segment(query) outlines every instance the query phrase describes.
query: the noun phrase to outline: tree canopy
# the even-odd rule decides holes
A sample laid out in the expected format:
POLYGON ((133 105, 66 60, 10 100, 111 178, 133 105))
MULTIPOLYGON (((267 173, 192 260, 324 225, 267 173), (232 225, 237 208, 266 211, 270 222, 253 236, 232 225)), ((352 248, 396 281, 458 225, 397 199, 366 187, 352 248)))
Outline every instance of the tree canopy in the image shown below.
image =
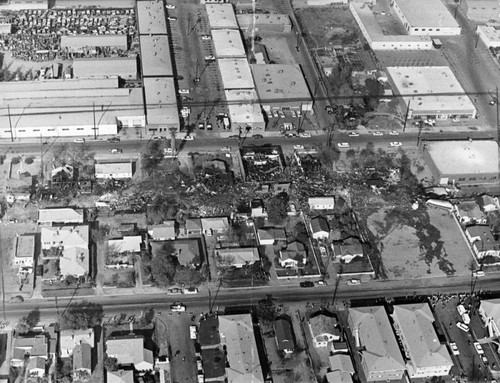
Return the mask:
POLYGON ((171 284, 174 278, 176 271, 176 267, 178 263, 177 259, 174 255, 176 250, 170 242, 165 242, 156 252, 151 262, 151 269, 152 277, 155 283, 156 284, 163 287, 167 286, 171 284))
POLYGON ((99 304, 86 301, 82 301, 71 304, 63 314, 61 317, 60 322, 61 329, 85 329, 93 327, 100 324, 104 315, 102 306, 99 304))
POLYGON ((271 198, 268 204, 267 209, 268 216, 269 220, 277 224, 281 224, 286 217, 287 217, 287 213, 289 198, 288 194, 286 192, 282 192, 271 198))
POLYGON ((36 308, 34 309, 28 313, 28 315, 21 318, 20 319, 16 327, 16 330, 20 333, 24 333, 29 332, 32 328, 36 326, 40 320, 40 309, 36 308))

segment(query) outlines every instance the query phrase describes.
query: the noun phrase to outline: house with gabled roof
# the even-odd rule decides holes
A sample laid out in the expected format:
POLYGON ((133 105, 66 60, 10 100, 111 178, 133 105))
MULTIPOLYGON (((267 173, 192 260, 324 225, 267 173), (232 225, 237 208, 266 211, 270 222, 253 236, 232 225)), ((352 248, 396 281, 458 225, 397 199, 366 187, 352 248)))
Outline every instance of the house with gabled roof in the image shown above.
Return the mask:
POLYGON ((172 244, 175 250, 174 256, 176 256, 178 261, 181 266, 188 267, 198 267, 201 265, 202 257, 202 252, 200 243, 198 238, 185 238, 172 241, 172 244))
POLYGON ((487 264, 494 264, 500 262, 500 241, 495 240, 493 235, 488 226, 475 225, 473 226, 468 226, 465 231, 466 236, 470 242, 473 249, 476 255, 479 259, 483 259, 489 257, 494 261, 487 264))
POLYGON ((20 235, 16 234, 16 238, 14 258, 14 264, 23 268, 32 269, 34 264, 35 242, 35 234, 24 234, 20 235))
POLYGON ((37 356, 33 357, 30 357, 26 368, 28 372, 30 377, 37 377, 41 378, 45 375, 47 359, 43 357, 37 356))
POLYGON ((75 346, 73 350, 72 358, 73 364, 73 376, 75 380, 82 376, 89 376, 92 372, 92 348, 88 343, 83 343, 75 346))
POLYGON ((108 250, 113 253, 120 254, 139 254, 141 251, 142 238, 139 234, 134 236, 125 236, 121 238, 109 239, 108 242, 108 250))
POLYGON ((201 235, 203 231, 201 220, 200 218, 188 218, 187 220, 186 218, 185 229, 185 234, 188 235, 201 235))
POLYGON ((59 356, 62 358, 69 358, 73 353, 74 348, 78 345, 84 344, 88 344, 92 349, 95 345, 95 337, 94 330, 91 328, 87 329, 69 330, 61 330, 59 340, 59 350, 60 348, 59 356))
POLYGON ((415 304, 409 304, 395 305, 392 317, 394 322, 393 325, 401 343, 407 360, 406 365, 410 379, 425 378, 430 378, 434 376, 445 376, 449 375, 453 362, 445 345, 440 342, 434 327, 435 319, 428 303, 419 303, 415 304))
POLYGON ((295 241, 288 244, 287 248, 279 251, 279 258, 278 260, 281 266, 282 267, 291 268, 295 268, 304 267, 307 262, 307 249, 303 243, 295 241))
POLYGON ((134 383, 134 371, 132 370, 127 370, 119 369, 116 371, 110 371, 108 370, 106 374, 107 379, 107 383, 134 383))
POLYGON ((335 200, 333 196, 322 196, 318 197, 309 197, 308 201, 309 207, 312 210, 330 210, 334 209, 335 205, 335 200))
POLYGON ((482 210, 478 203, 474 201, 464 201, 455 205, 455 213, 460 223, 467 225, 483 225, 487 224, 487 219, 486 215, 482 210))
POLYGON ((148 233, 152 240, 161 241, 169 240, 173 240, 176 238, 175 221, 173 220, 169 220, 162 223, 163 224, 153 225, 148 227, 148 233))
POLYGON ((242 268, 243 266, 255 264, 253 263, 260 261, 260 256, 257 247, 247 247, 245 248, 235 248, 217 249, 215 252, 216 258, 223 262, 228 262, 228 265, 237 268, 242 268))
POLYGON ((80 224, 84 223, 84 209, 60 208, 47 208, 45 209, 39 209, 38 214, 38 224, 41 225, 64 224, 80 224))
POLYGON ((487 330, 490 337, 496 337, 500 336, 500 297, 495 299, 485 299, 481 300, 479 308, 479 313, 482 320, 487 330))
POLYGON ((33 358, 40 357, 46 359, 48 358, 48 343, 47 338, 44 333, 36 336, 26 337, 17 337, 13 339, 12 352, 10 364, 15 367, 22 367, 24 363, 26 357, 33 358))
POLYGON ((313 239, 328 239, 330 234, 330 230, 329 227, 328 222, 325 218, 321 216, 318 216, 311 219, 310 224, 311 231, 313 239))
POLYGON ((289 355, 293 353, 295 349, 294 339, 290 322, 287 320, 282 318, 278 319, 274 323, 275 339, 278 351, 282 351, 285 355, 289 355))
POLYGON ((112 337, 108 338, 106 342, 106 352, 109 357, 113 357, 117 359, 118 365, 123 366, 133 366, 138 371, 146 371, 153 370, 154 364, 153 352, 144 347, 144 337, 137 335, 128 335, 130 336, 112 337))
POLYGON ((364 307, 350 308, 348 312, 348 322, 355 342, 354 346, 361 356, 361 366, 368 382, 382 381, 401 380, 406 370, 406 366, 403 360, 399 346, 396 339, 384 306, 370 306, 364 307))
POLYGON ((211 217, 207 218, 201 218, 201 223, 203 235, 212 236, 216 234, 221 234, 226 233, 229 229, 229 223, 227 217, 211 217))
POLYGON ((333 247, 334 254, 336 259, 343 261, 345 263, 349 263, 357 257, 363 257, 364 255, 363 245, 359 239, 355 237, 349 237, 342 242, 337 244, 334 244, 333 247))
POLYGON ((263 228, 257 230, 257 237, 260 245, 272 245, 279 241, 286 242, 286 234, 284 228, 275 228, 269 227, 271 228, 263 228))
POLYGON ((313 341, 314 347, 318 348, 327 347, 329 342, 341 340, 341 331, 336 318, 331 316, 320 313, 320 314, 310 317, 308 323, 309 330, 313 341))

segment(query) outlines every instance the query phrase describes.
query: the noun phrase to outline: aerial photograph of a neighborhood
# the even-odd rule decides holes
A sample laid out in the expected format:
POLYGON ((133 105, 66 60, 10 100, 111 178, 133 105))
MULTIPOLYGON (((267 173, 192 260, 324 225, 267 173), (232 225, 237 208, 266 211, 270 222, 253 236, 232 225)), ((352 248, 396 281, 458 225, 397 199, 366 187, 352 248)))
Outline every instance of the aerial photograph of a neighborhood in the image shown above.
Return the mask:
POLYGON ((500 102, 500 0, 0 0, 0 383, 500 383, 500 102))

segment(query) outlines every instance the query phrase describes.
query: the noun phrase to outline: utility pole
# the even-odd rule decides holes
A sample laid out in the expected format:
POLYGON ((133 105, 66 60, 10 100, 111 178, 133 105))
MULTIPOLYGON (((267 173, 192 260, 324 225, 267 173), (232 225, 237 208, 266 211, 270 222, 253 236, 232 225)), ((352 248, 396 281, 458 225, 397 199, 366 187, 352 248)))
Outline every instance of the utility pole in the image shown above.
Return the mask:
POLYGON ((97 138, 96 128, 96 124, 95 107, 95 102, 93 102, 93 123, 94 137, 95 141, 97 138))
POLYGON ((498 86, 496 86, 496 115, 497 133, 497 143, 499 143, 500 135, 500 131, 499 112, 499 93, 498 86))
POLYGON ((0 245, 0 266, 1 268, 0 273, 1 281, 2 295, 2 299, 3 317, 5 321, 6 319, 5 300, 5 293, 4 274, 4 262, 3 258, 2 249, 0 245))
POLYGON ((11 141, 14 142, 14 139, 12 125, 10 109, 10 107, 11 106, 7 105, 8 113, 9 125, 10 127, 11 141))
POLYGON ((406 128, 408 118, 410 109, 410 104, 411 100, 408 101, 407 111, 406 111, 404 123, 402 132, 404 133, 406 128))

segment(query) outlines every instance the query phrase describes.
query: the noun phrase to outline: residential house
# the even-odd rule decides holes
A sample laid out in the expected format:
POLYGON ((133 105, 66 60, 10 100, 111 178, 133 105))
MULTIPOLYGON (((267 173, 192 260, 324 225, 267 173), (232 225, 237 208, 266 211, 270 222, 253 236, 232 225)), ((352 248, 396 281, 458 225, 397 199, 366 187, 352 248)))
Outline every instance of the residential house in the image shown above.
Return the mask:
POLYGON ((279 241, 286 242, 286 234, 284 229, 280 228, 263 228, 257 230, 257 236, 259 245, 272 245, 279 241))
POLYGON ((15 367, 22 367, 24 363, 26 357, 33 358, 40 357, 46 359, 48 358, 48 343, 47 338, 44 333, 36 336, 26 337, 19 337, 13 339, 12 352, 10 364, 15 367))
POLYGON ((173 220, 169 220, 162 223, 162 224, 150 226, 148 229, 148 233, 152 240, 160 241, 173 240, 176 238, 175 221, 173 220))
POLYGON ((319 315, 314 316, 309 319, 308 324, 309 329, 312 337, 314 346, 317 348, 327 347, 329 342, 341 340, 341 331, 338 325, 337 319, 333 317, 320 313, 319 315))
POLYGON ((483 225, 487 224, 487 219, 485 214, 477 203, 473 201, 466 201, 455 205, 455 212, 459 222, 465 225, 483 225))
POLYGON ((383 381, 401 381, 406 370, 406 366, 403 360, 400 349, 385 309, 383 306, 370 306, 368 307, 349 308, 348 313, 348 322, 355 341, 354 347, 361 356, 361 366, 368 382, 383 381))
POLYGON ((127 370, 119 369, 116 371, 111 371, 107 370, 106 377, 107 375, 107 383, 134 383, 134 371, 132 370, 127 370))
POLYGON ((87 329, 75 330, 62 330, 60 333, 60 349, 59 356, 62 358, 69 358, 73 353, 74 348, 78 345, 87 344, 92 348, 95 346, 95 339, 94 330, 91 328, 87 329))
POLYGON ((58 344, 59 327, 59 323, 51 323, 47 328, 47 334, 49 341, 49 357, 52 358, 56 358, 58 350, 57 348, 58 344))
POLYGON ((350 355, 346 354, 335 354, 329 357, 329 368, 327 374, 326 373, 327 382, 332 383, 352 383, 353 381, 352 377, 355 372, 350 355))
POLYGON ((351 374, 350 373, 338 370, 334 370, 336 371, 329 371, 326 373, 326 377, 327 383, 353 383, 353 379, 351 374))
POLYGON ((133 256, 141 253, 142 240, 142 236, 138 235, 132 236, 125 236, 121 238, 117 238, 108 240, 108 250, 105 262, 105 268, 129 268, 133 267, 134 261, 133 256))
POLYGON ((153 370, 154 365, 153 352, 150 350, 144 348, 144 336, 130 335, 129 336, 117 337, 111 337, 106 340, 106 352, 108 356, 117 358, 118 365, 123 366, 133 366, 138 371, 146 371, 153 370))
POLYGON ((72 358, 73 364, 73 376, 76 381, 80 377, 90 376, 92 372, 92 346, 86 343, 82 343, 75 346, 73 350, 72 358))
POLYGON ((178 239, 172 242, 175 249, 175 254, 174 254, 177 258, 180 265, 186 267, 193 267, 197 268, 201 266, 202 257, 201 256, 201 247, 200 242, 198 238, 193 238, 191 239, 178 239))
POLYGON ((219 318, 214 316, 210 316, 205 319, 200 321, 198 336, 201 347, 201 352, 203 363, 203 372, 205 381, 212 382, 226 382, 227 377, 226 372, 226 354, 221 343, 221 338, 219 330, 219 318))
MULTIPOLYGON (((59 276, 64 278, 68 276, 79 277, 88 275, 89 271, 89 226, 85 225, 75 226, 42 227, 41 236, 42 260, 54 259, 58 264, 59 272, 59 276)), ((43 279, 47 279, 46 274, 43 279)))
POLYGON ((61 208, 48 208, 46 209, 39 209, 38 216, 38 224, 41 225, 64 224, 80 224, 84 223, 84 213, 83 209, 61 208))
POLYGON ((312 210, 330 210, 334 209, 335 203, 334 197, 332 196, 323 196, 319 197, 310 197, 308 200, 309 208, 312 210))
POLYGON ((392 315, 394 328, 404 351, 406 358, 406 368, 409 375, 410 379, 429 379, 434 376, 448 376, 453 363, 445 344, 442 344, 439 340, 434 326, 435 320, 428 303, 411 304, 395 305, 393 314, 392 315))
POLYGON ((282 267, 291 268, 295 268, 304 267, 307 262, 307 250, 304 244, 298 241, 294 241, 287 245, 287 249, 279 251, 279 262, 282 267))
POLYGON ((201 235, 203 231, 201 220, 200 218, 189 218, 187 219, 186 220, 185 227, 185 231, 186 235, 201 235))
POLYGON ((221 344, 225 346, 227 351, 226 355, 227 361, 226 373, 228 382, 242 382, 263 383, 264 379, 254 334, 254 328, 250 314, 242 314, 240 315, 227 315, 219 316, 219 328, 221 344))
POLYGON ((135 165, 133 161, 124 160, 126 161, 100 161, 95 164, 95 178, 99 180, 100 179, 128 179, 133 177, 135 165))
POLYGON ((341 243, 333 245, 333 249, 336 259, 341 261, 345 263, 349 263, 357 257, 363 257, 364 255, 363 246, 359 239, 355 237, 351 237, 346 239, 341 243))
POLYGON ((489 226, 491 231, 495 238, 498 238, 500 235, 500 211, 496 210, 487 213, 487 217, 489 226))
POLYGON ((251 218, 267 217, 268 215, 266 210, 265 209, 263 201, 260 199, 256 199, 252 200, 250 205, 251 211, 251 218))
POLYGON ((15 252, 14 259, 14 265, 22 267, 20 268, 32 269, 34 264, 35 242, 35 234, 26 234, 20 235, 16 234, 15 252))
POLYGON ((34 357, 30 357, 26 368, 30 377, 36 377, 41 378, 45 375, 47 359, 44 357, 36 356, 34 357))
POLYGON ((210 218, 201 218, 201 222, 202 230, 203 234, 207 236, 212 236, 216 234, 221 234, 226 233, 229 229, 229 223, 227 217, 212 217, 210 218))
POLYGON ((74 181, 74 170, 73 166, 69 165, 64 165, 62 166, 53 168, 51 171, 51 179, 52 183, 70 182, 74 181))
POLYGON ((291 183, 276 183, 272 185, 272 191, 273 195, 276 195, 281 193, 284 192, 288 194, 289 193, 289 189, 291 185, 291 183))
POLYGON ((482 320, 488 333, 488 337, 496 337, 500 336, 500 297, 495 299, 481 300, 479 308, 479 313, 482 320))
POLYGON ((332 341, 330 350, 333 354, 338 353, 346 353, 349 351, 347 343, 344 341, 332 341))
POLYGON ((487 195, 482 195, 476 199, 478 204, 485 213, 489 213, 488 212, 500 210, 500 204, 498 198, 487 195))
POLYGON ((241 268, 246 265, 251 265, 260 260, 258 249, 254 247, 250 247, 246 248, 231 248, 221 249, 215 250, 215 254, 217 259, 219 263, 226 263, 230 266, 237 268, 241 268))
POLYGON ((319 240, 324 239, 328 239, 329 237, 330 231, 329 226, 327 221, 324 217, 320 216, 319 216, 312 218, 310 222, 310 226, 312 235, 313 238, 319 240))
POLYGON ((289 321, 285 319, 278 319, 274 322, 275 338, 276 342, 278 351, 282 351, 285 355, 289 355, 294 352, 295 348, 294 340, 291 326, 289 321))
POLYGON ((500 262, 500 242, 495 240, 493 235, 490 230, 488 226, 482 226, 476 225, 467 227, 465 232, 467 237, 470 242, 473 249, 478 259, 485 261, 485 257, 493 257, 486 263, 491 264, 500 262))

